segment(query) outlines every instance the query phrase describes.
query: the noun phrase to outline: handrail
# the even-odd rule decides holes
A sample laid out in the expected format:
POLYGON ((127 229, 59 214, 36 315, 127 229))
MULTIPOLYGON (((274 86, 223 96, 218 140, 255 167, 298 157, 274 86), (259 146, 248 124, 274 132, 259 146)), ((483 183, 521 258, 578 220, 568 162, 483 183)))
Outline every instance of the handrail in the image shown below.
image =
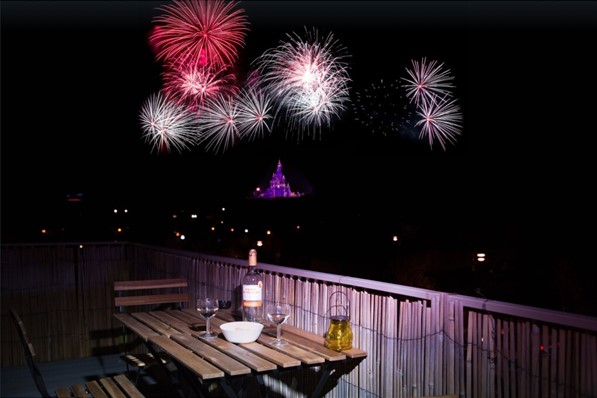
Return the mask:
MULTIPOLYGON (((348 294, 351 301, 351 320, 355 346, 372 354, 351 374, 338 380, 338 386, 331 391, 330 397, 354 395, 410 397, 428 395, 457 394, 461 397, 504 396, 503 391, 509 390, 510 398, 527 397, 539 398, 543 390, 557 388, 564 395, 584 397, 597 396, 597 385, 590 382, 597 367, 597 318, 593 317, 383 282, 262 263, 258 263, 257 270, 263 273, 267 301, 274 287, 281 285, 294 302, 290 324, 323 336, 328 322, 329 295, 339 290, 348 294)), ((89 350, 116 344, 117 340, 98 328, 114 328, 115 324, 105 325, 105 315, 114 311, 106 300, 113 281, 127 279, 187 278, 192 298, 207 291, 238 297, 238 286, 248 264, 246 260, 126 242, 2 245, 2 305, 16 305, 31 326, 32 342, 52 340, 52 350, 42 353, 46 360, 66 359, 71 355, 90 355, 89 350)), ((10 361, 15 339, 2 323, 2 366, 14 366, 10 361)), ((297 396, 288 385, 277 383, 285 396, 297 396)), ((264 380, 270 387, 276 381, 264 380)))

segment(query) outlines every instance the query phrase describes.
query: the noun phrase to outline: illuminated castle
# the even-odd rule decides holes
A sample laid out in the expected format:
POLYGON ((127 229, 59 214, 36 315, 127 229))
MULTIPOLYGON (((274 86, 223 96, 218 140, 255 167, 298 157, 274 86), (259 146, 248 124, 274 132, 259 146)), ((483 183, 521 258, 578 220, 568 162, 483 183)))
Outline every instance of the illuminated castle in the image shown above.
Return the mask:
POLYGON ((294 198, 302 196, 303 194, 299 192, 293 192, 290 187, 290 186, 282 172, 282 165, 279 159, 275 173, 273 173, 270 181, 269 186, 264 192, 258 187, 253 194, 254 198, 268 199, 285 198, 294 198))

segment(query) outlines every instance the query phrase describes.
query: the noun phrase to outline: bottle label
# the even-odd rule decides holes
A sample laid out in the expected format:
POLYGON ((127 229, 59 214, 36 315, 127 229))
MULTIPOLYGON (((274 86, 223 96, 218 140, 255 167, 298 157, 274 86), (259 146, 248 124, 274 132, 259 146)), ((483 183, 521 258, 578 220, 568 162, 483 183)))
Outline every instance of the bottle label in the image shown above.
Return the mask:
POLYGON ((262 307, 262 290, 261 283, 258 285, 243 285, 242 291, 243 303, 244 307, 262 307))

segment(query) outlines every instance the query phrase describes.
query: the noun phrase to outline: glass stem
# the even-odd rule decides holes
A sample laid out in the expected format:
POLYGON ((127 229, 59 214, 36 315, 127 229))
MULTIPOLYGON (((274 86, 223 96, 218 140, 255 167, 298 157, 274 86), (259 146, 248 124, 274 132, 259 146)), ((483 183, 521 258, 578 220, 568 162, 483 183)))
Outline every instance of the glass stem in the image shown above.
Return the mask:
POLYGON ((281 339, 281 332, 282 324, 278 324, 277 327, 277 340, 280 341, 281 339))
POLYGON ((210 318, 206 318, 206 334, 209 335, 211 334, 210 322, 210 318))

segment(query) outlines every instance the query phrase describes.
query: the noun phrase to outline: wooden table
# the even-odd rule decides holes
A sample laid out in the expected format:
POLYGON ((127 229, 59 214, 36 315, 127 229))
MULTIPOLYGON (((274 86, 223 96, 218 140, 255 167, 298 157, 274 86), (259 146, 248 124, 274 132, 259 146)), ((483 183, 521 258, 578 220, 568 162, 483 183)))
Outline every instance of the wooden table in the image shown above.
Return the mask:
POLYGON ((353 369, 367 356, 367 352, 354 348, 346 351, 338 352, 324 348, 324 337, 284 324, 282 337, 290 343, 285 346, 278 347, 270 345, 277 333, 274 324, 267 323, 256 343, 238 344, 227 342, 218 326, 225 322, 239 320, 230 310, 220 310, 211 321, 212 331, 218 333, 218 338, 207 339, 202 337, 205 322, 194 309, 180 310, 153 311, 128 314, 118 313, 113 316, 144 340, 149 350, 156 355, 158 351, 163 351, 172 358, 178 369, 189 383, 200 396, 209 396, 209 385, 215 382, 219 384, 227 396, 236 397, 248 388, 249 380, 256 380, 261 395, 267 395, 268 391, 263 381, 263 374, 278 375, 285 371, 307 368, 317 371, 319 379, 311 394, 312 398, 322 396, 328 381, 335 384, 339 377, 353 369), (329 378, 333 374, 334 379, 329 378))

